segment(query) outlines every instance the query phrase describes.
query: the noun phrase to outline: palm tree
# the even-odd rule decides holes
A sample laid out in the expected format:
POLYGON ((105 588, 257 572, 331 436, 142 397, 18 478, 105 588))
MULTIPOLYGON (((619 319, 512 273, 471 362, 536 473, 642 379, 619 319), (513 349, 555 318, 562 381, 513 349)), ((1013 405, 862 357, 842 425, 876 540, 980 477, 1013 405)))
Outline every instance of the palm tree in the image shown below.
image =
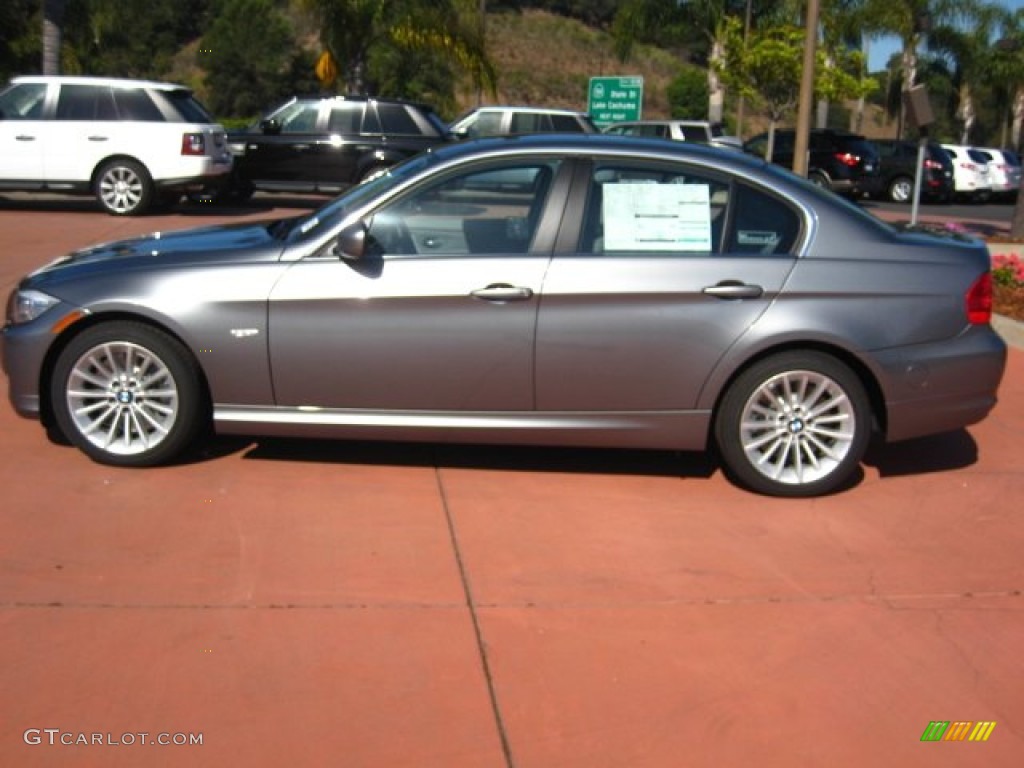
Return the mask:
POLYGON ((622 62, 627 59, 635 43, 641 40, 658 40, 679 43, 686 42, 685 36, 696 35, 705 39, 709 47, 707 76, 709 97, 708 118, 711 122, 722 122, 725 91, 719 74, 725 55, 723 36, 723 25, 733 9, 742 9, 746 2, 741 0, 625 0, 620 5, 613 20, 612 29, 617 54, 622 62))
POLYGON ((957 116, 961 122, 960 144, 971 144, 970 136, 976 119, 974 99, 974 86, 989 73, 992 56, 991 39, 1002 12, 993 6, 967 1, 961 6, 962 12, 971 14, 974 23, 962 29, 946 26, 935 27, 928 36, 928 48, 949 60, 958 92, 957 116))
POLYGON ((66 0, 43 0, 43 27, 42 34, 43 46, 42 69, 44 75, 54 75, 60 73, 60 55, 62 44, 62 27, 66 0))
POLYGON ((483 9, 476 0, 298 0, 299 4, 312 13, 319 24, 322 43, 340 69, 349 92, 362 94, 367 91, 369 51, 375 46, 388 45, 407 51, 442 51, 468 71, 474 83, 494 91, 496 79, 493 67, 486 56, 482 25, 479 16, 483 9))

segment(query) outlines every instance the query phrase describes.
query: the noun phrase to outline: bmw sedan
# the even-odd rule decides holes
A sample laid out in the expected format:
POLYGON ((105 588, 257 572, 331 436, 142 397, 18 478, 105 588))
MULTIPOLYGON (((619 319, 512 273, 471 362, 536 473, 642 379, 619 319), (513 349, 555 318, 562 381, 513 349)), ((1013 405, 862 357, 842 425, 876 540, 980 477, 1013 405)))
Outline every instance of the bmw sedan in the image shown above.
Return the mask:
POLYGON ((752 157, 707 147, 607 136, 545 135, 455 143, 420 154, 301 218, 164 233, 91 247, 61 257, 22 279, 8 301, 2 356, 14 408, 58 431, 96 461, 126 467, 171 462, 212 427, 225 434, 698 450, 713 449, 732 480, 759 493, 812 497, 853 484, 871 434, 894 441, 961 428, 984 418, 994 405, 1007 352, 992 328, 989 256, 980 241, 897 230, 787 171, 752 157))

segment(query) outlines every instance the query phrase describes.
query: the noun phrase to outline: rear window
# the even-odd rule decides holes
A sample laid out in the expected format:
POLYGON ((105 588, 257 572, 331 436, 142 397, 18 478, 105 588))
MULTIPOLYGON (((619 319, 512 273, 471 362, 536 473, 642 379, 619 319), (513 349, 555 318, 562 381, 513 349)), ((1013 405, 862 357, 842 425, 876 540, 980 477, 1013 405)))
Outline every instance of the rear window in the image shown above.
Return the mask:
POLYGON ((122 120, 126 120, 156 122, 163 121, 163 116, 159 109, 146 91, 139 89, 114 89, 112 93, 118 114, 122 120))
POLYGON ((1016 152, 1009 150, 1003 150, 1003 154, 1005 159, 1007 163, 1013 166, 1020 166, 1021 162, 1020 158, 1016 152))
POLYGON ((874 144, 864 139, 851 139, 840 142, 840 146, 843 151, 863 157, 872 157, 877 158, 878 154, 874 144))
POLYGON ((185 89, 167 91, 160 91, 173 108, 176 114, 181 115, 181 122, 200 123, 210 123, 214 122, 207 110, 194 98, 191 92, 185 89))

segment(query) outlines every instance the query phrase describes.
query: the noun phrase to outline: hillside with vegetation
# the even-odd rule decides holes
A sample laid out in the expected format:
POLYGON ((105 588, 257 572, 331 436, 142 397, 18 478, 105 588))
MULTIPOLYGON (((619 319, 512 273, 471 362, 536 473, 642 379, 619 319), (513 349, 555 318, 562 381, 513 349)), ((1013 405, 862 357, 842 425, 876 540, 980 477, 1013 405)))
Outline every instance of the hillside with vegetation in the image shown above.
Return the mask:
MULTIPOLYGON (((723 49, 722 22, 739 23, 747 6, 751 11, 751 46, 774 29, 799 27, 800 16, 783 0, 477 0, 4 0, 0 5, 0 77, 40 71, 46 62, 64 72, 175 80, 192 86, 222 122, 243 122, 290 95, 321 90, 410 98, 431 103, 448 119, 479 103, 517 103, 585 108, 588 78, 605 75, 641 75, 645 83, 644 116, 706 118, 714 109, 733 128, 738 105, 735 82, 722 91, 712 90, 711 69, 724 81, 739 69, 764 65, 723 49), (318 81, 313 68, 328 51, 339 78, 328 85, 318 81), (729 53, 730 68, 723 72, 712 63, 729 53), (43 27, 44 7, 60 22, 43 27)), ((1008 15, 995 3, 982 0, 958 11, 956 22, 939 0, 853 0, 823 7, 824 46, 832 58, 855 54, 862 30, 896 35, 919 54, 913 68, 904 71, 897 56, 886 71, 873 74, 862 111, 843 88, 836 90, 826 118, 830 127, 854 127, 871 136, 895 136, 898 130, 899 94, 910 78, 928 86, 936 117, 935 136, 953 142, 968 134, 973 144, 1006 145, 1014 100, 1024 93, 1024 14, 1008 15)), ((767 126, 765 103, 753 89, 745 102, 744 136, 767 126)), ((784 98, 779 120, 791 123, 796 109, 784 98)), ((792 80, 799 64, 767 72, 792 80)), ((864 92, 865 73, 848 66, 864 92)))

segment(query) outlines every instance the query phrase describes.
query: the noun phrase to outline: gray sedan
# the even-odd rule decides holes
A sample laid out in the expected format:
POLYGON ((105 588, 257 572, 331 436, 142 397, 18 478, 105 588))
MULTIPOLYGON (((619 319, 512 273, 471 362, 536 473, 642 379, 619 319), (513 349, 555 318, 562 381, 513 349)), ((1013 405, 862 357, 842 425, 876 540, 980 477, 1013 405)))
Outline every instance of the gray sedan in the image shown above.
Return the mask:
POLYGON ((988 253, 979 241, 899 231, 782 169, 736 152, 617 137, 553 135, 472 141, 423 153, 302 218, 153 235, 72 252, 22 279, 9 301, 2 351, 14 408, 55 428, 97 462, 144 467, 174 460, 213 425, 219 433, 698 450, 714 447, 727 474, 757 492, 787 496, 817 496, 852 484, 872 432, 894 441, 960 428, 984 418, 994 405, 1005 363, 1006 347, 990 326, 991 288, 988 253))

